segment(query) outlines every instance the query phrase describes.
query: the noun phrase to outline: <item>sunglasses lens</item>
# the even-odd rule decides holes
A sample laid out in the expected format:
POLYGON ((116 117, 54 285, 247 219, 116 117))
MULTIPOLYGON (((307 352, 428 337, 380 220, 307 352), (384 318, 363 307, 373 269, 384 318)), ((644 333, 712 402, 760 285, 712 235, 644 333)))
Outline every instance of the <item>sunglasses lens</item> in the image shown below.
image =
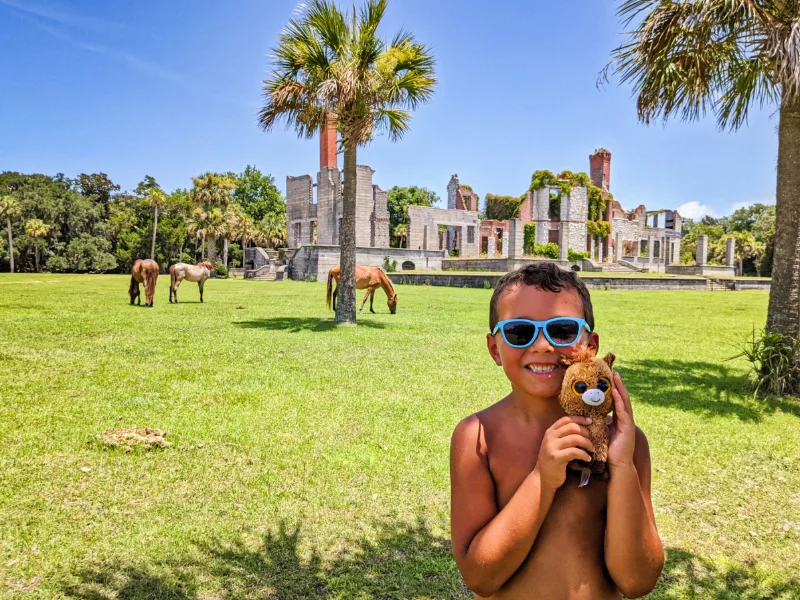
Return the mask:
POLYGON ((578 322, 567 319, 561 319, 550 322, 547 326, 547 332, 552 341, 558 344, 562 344, 569 345, 577 341, 580 333, 580 326, 578 322))
POLYGON ((503 332, 507 343, 513 346, 527 346, 533 339, 536 327, 532 324, 523 322, 513 321, 504 325, 503 332))

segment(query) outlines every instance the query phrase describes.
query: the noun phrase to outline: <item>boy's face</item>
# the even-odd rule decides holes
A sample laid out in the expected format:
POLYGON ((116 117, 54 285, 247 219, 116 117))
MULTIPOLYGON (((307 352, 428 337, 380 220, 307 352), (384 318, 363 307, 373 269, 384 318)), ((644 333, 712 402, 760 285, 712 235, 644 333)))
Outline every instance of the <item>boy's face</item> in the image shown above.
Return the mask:
MULTIPOLYGON (((570 358, 576 347, 581 344, 599 350, 599 336, 594 332, 588 333, 584 327, 576 345, 565 347, 553 346, 540 331, 535 341, 526 348, 514 348, 506 343, 500 331, 487 335, 487 343, 490 354, 498 366, 502 366, 515 391, 520 391, 534 397, 551 398, 559 396, 565 369, 561 358, 570 358)), ((497 306, 499 321, 517 318, 542 321, 557 317, 568 317, 585 318, 580 297, 575 290, 567 290, 557 293, 549 292, 530 286, 519 284, 507 289, 498 299, 497 306)))

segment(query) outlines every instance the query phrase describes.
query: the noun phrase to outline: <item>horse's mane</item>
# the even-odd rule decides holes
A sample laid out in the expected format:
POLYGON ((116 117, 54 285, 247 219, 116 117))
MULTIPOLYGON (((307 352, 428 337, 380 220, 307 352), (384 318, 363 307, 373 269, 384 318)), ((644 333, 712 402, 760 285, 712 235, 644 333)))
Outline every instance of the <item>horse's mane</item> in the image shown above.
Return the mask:
POLYGON ((382 275, 382 277, 385 281, 392 293, 392 296, 396 295, 391 281, 384 271, 381 267, 378 267, 382 275))

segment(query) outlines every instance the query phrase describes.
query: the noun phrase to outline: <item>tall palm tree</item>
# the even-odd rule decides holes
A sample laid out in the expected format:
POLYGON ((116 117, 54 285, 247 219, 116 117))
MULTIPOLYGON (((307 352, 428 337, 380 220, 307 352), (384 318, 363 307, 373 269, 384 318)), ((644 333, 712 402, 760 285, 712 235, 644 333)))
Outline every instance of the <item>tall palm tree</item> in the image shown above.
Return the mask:
POLYGON ((51 226, 38 219, 29 219, 25 225, 25 232, 27 236, 34 238, 35 242, 34 244, 35 256, 35 269, 38 274, 39 270, 39 246, 38 239, 47 236, 50 230, 51 226))
POLYGON ((377 132, 386 131, 394 142, 408 130, 412 110, 432 96, 435 83, 433 58, 428 48, 418 43, 409 32, 401 31, 388 42, 378 37, 377 30, 386 10, 387 0, 367 0, 358 12, 341 12, 331 0, 309 0, 299 17, 290 20, 273 51, 273 69, 264 84, 264 104, 259 113, 259 124, 266 132, 283 120, 302 137, 311 138, 330 120, 335 121, 344 151, 344 192, 340 251, 341 278, 335 322, 342 324, 356 324, 355 290, 356 176, 357 148, 369 142, 377 132))
POLYGON ((261 234, 260 238, 261 242, 274 249, 278 248, 285 244, 286 236, 286 222, 284 216, 276 213, 268 213, 258 224, 257 226, 261 234))
POLYGON ((159 208, 164 206, 166 202, 166 196, 160 189, 151 189, 146 197, 146 201, 149 206, 154 209, 154 222, 151 249, 151 260, 155 260, 155 251, 158 222, 159 208))
POLYGON ((204 244, 207 237, 211 238, 212 242, 209 246, 209 258, 213 264, 216 259, 217 240, 224 232, 224 212, 232 201, 232 192, 236 187, 235 181, 228 177, 210 172, 207 172, 201 176, 192 178, 194 186, 191 192, 192 199, 204 213, 206 225, 202 229, 204 230, 202 235, 204 244))
POLYGON ((13 239, 11 227, 11 221, 21 215, 21 207, 18 201, 10 195, 0 197, 0 218, 5 218, 7 226, 7 230, 9 246, 10 272, 14 274, 14 256, 13 239))
POLYGON ((737 129, 745 123, 751 104, 779 106, 775 255, 766 329, 796 339, 800 333, 800 7, 795 0, 625 0, 618 11, 630 32, 625 43, 614 50, 608 67, 636 90, 638 117, 645 123, 675 115, 686 121, 696 120, 708 112, 714 113, 721 128, 737 129))

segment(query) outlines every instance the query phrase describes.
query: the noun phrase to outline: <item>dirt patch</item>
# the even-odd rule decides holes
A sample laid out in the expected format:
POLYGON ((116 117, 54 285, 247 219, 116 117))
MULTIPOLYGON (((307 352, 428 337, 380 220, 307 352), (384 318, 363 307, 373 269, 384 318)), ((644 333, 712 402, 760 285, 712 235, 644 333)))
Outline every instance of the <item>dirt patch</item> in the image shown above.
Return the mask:
POLYGON ((121 448, 130 453, 135 446, 149 451, 152 447, 162 448, 167 448, 173 444, 166 440, 167 432, 159 429, 143 428, 138 429, 134 428, 111 428, 100 434, 95 435, 102 442, 104 446, 121 448))

